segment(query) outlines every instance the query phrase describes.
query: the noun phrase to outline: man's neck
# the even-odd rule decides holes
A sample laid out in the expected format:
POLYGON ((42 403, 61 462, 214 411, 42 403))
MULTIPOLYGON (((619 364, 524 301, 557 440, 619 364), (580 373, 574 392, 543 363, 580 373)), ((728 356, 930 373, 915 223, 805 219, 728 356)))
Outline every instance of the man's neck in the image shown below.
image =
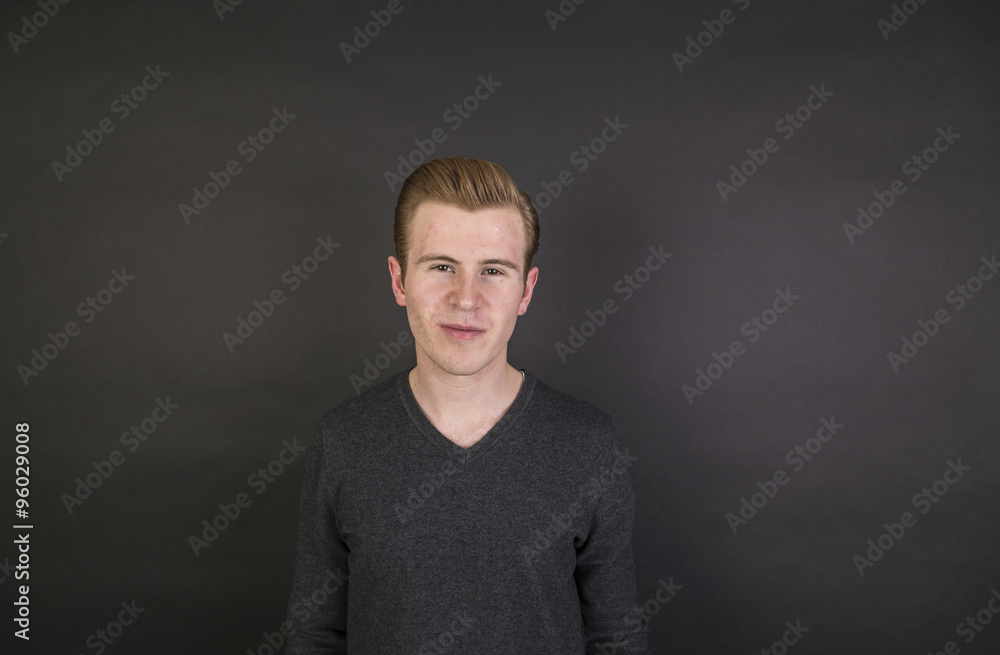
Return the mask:
POLYGON ((457 376, 451 375, 434 366, 416 367, 409 373, 409 383, 414 396, 424 413, 433 424, 460 425, 470 425, 485 421, 492 422, 499 419, 516 397, 523 381, 522 373, 504 361, 489 370, 485 369, 474 376, 457 376))

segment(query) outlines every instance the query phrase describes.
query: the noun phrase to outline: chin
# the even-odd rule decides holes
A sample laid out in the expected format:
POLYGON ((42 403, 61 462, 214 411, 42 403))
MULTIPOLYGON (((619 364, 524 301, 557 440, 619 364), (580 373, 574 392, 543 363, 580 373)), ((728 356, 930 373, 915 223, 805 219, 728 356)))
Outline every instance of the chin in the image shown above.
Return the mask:
POLYGON ((446 361, 443 363, 438 363, 439 368, 451 375, 462 376, 470 376, 479 372, 488 365, 490 359, 463 359, 446 361))
POLYGON ((470 376, 475 374, 482 370, 483 366, 481 365, 467 364, 461 364, 457 365, 453 365, 449 367, 440 367, 451 375, 458 376, 470 376))

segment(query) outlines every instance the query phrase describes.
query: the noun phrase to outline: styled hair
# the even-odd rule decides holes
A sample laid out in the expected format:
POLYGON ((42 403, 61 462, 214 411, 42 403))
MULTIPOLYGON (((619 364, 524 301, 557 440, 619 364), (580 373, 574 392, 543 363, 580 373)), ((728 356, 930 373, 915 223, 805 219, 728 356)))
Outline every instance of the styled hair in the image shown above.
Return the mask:
POLYGON ((430 201, 450 205, 469 212, 495 208, 515 208, 523 219, 526 238, 523 275, 525 280, 533 258, 538 250, 540 231, 537 212, 527 194, 519 189, 507 172, 499 165, 490 161, 457 157, 434 159, 423 164, 407 177, 402 186, 394 213, 394 232, 395 254, 401 268, 401 274, 405 279, 410 228, 414 214, 421 203, 430 201))

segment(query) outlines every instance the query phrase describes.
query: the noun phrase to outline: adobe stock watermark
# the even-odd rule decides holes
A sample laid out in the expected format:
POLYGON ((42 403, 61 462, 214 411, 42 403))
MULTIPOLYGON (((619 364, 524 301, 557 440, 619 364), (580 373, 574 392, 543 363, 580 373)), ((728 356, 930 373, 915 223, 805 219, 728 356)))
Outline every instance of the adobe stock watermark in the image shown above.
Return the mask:
MULTIPOLYGON (((572 525, 573 521, 583 515, 585 509, 580 500, 573 500, 562 513, 549 512, 544 522, 540 516, 536 523, 544 523, 542 528, 533 530, 531 543, 522 544, 519 550, 523 557, 526 566, 531 566, 535 560, 551 549, 557 541, 572 525)), ((615 462, 609 466, 602 467, 599 473, 580 486, 579 498, 586 496, 586 501, 591 505, 595 504, 606 491, 618 481, 639 458, 630 455, 627 448, 622 451, 614 451, 615 462)))
MULTIPOLYGON (((605 152, 609 144, 617 140, 629 125, 620 121, 620 116, 616 115, 614 120, 608 117, 604 119, 605 126, 598 135, 591 139, 589 144, 582 145, 569 154, 569 162, 582 174, 599 156, 605 152)), ((542 185, 543 191, 535 195, 534 200, 535 206, 542 209, 550 207, 555 198, 559 197, 564 189, 576 181, 569 169, 562 169, 552 182, 544 181, 542 185)))
MULTIPOLYGON (((884 532, 875 538, 868 539, 866 543, 868 547, 862 555, 853 555, 852 560, 860 576, 864 576, 867 569, 873 567, 875 562, 880 561, 905 535, 908 529, 915 527, 918 518, 910 512, 903 512, 896 523, 883 523, 884 532)), ((963 465, 959 457, 956 461, 948 460, 946 469, 940 478, 914 495, 911 500, 913 507, 919 509, 921 514, 927 514, 940 499, 971 470, 970 466, 963 465)))
MULTIPOLYGON (((741 340, 734 340, 721 353, 712 352, 712 361, 703 368, 696 369, 695 374, 694 385, 682 384, 681 390, 690 407, 694 404, 694 399, 705 394, 734 364, 737 358, 748 352, 741 340)), ((749 338, 748 344, 755 344, 778 320, 779 316, 787 312, 795 302, 801 300, 801 296, 792 293, 789 286, 782 290, 777 288, 775 299, 769 307, 742 324, 739 332, 749 338)))
POLYGON ((357 396, 366 387, 370 387, 381 375, 401 354, 403 349, 413 345, 413 338, 410 332, 403 330, 396 337, 387 344, 381 341, 379 345, 382 352, 374 356, 374 361, 368 358, 362 360, 365 365, 360 376, 356 374, 352 374, 349 379, 357 396))
MULTIPOLYGON (((76 485, 72 494, 63 493, 61 497, 68 514, 72 515, 74 510, 82 505, 106 481, 110 478, 117 468, 124 464, 125 456, 120 450, 114 449, 100 462, 92 460, 91 465, 92 470, 85 475, 75 479, 76 485)), ((179 407, 166 395, 165 399, 157 398, 149 416, 134 424, 120 435, 119 442, 131 453, 135 453, 156 431, 179 407)))
POLYGON ((777 639, 769 646, 760 649, 761 655, 785 655, 790 647, 798 643, 804 635, 811 629, 802 625, 801 619, 796 619, 794 624, 790 621, 786 621, 785 626, 786 628, 779 639, 777 639))
MULTIPOLYGON (((399 154, 397 158, 399 163, 395 172, 386 169, 383 175, 390 191, 394 192, 415 169, 429 159, 436 150, 438 145, 442 144, 449 138, 443 127, 437 127, 432 130, 426 139, 417 138, 413 141, 417 148, 409 152, 406 156, 399 154)), ((477 78, 478 84, 474 87, 473 92, 460 101, 452 104, 442 113, 442 121, 451 127, 452 131, 458 130, 465 120, 469 119, 480 107, 482 103, 489 99, 502 84, 494 79, 492 72, 485 77, 480 74, 477 78)))
MULTIPOLYGON (((200 551, 212 545, 228 527, 238 519, 243 510, 251 506, 253 500, 247 492, 239 492, 232 503, 219 503, 220 513, 212 517, 211 521, 204 519, 201 523, 203 527, 199 536, 192 534, 187 538, 195 557, 200 557, 200 551)), ((290 444, 286 439, 282 443, 283 447, 275 458, 249 475, 247 479, 247 486, 255 490, 255 495, 261 495, 285 472, 286 468, 296 462, 307 449, 299 444, 294 438, 290 444)))
POLYGON ((587 0, 560 0, 555 10, 549 9, 545 9, 544 16, 553 32, 556 30, 560 23, 566 22, 571 15, 575 12, 577 7, 583 4, 587 0))
POLYGON ((374 9, 369 12, 373 19, 361 25, 357 25, 354 29, 352 42, 340 41, 339 47, 347 62, 351 64, 351 59, 359 54, 373 42, 392 21, 394 16, 399 15, 405 8, 400 0, 390 0, 384 9, 374 9))
POLYGON ((451 612, 450 616, 455 617, 447 629, 421 643, 420 648, 416 651, 417 655, 440 655, 449 651, 461 653, 465 650, 461 648, 453 648, 463 635, 467 634, 470 629, 476 622, 476 618, 464 610, 451 612))
MULTIPOLYGON (((236 346, 244 344, 266 320, 274 314, 277 306, 281 305, 287 300, 283 287, 275 287, 262 301, 255 299, 252 304, 254 309, 250 310, 246 317, 237 316, 234 334, 227 331, 222 334, 222 338, 230 354, 234 354, 236 346)), ((311 256, 305 257, 301 263, 294 265, 283 273, 280 279, 288 288, 289 293, 296 291, 318 268, 321 262, 326 261, 341 244, 332 242, 332 238, 330 234, 326 237, 318 237, 314 240, 319 244, 315 247, 311 256)))
MULTIPOLYGON (((16 587, 13 594, 18 598, 13 603, 15 616, 13 620, 19 629, 14 631, 14 636, 30 642, 31 602, 31 595, 30 584, 21 584, 16 587)), ((18 562, 15 575, 18 580, 30 580, 30 568, 31 564, 30 553, 30 529, 34 526, 15 526, 19 531, 22 527, 29 530, 25 533, 15 532, 17 538, 13 540, 13 544, 18 550, 18 562)))
POLYGON ((628 645, 626 636, 635 630, 648 626, 651 621, 661 610, 665 606, 671 602, 684 587, 674 582, 671 576, 667 580, 659 579, 659 585, 653 597, 647 600, 633 611, 623 616, 622 621, 627 626, 635 626, 635 628, 616 632, 613 636, 611 642, 596 643, 596 651, 601 654, 608 653, 615 653, 624 648, 628 645))
POLYGON ((241 4, 243 0, 213 0, 212 5, 221 23, 224 22, 227 13, 232 13, 241 4))
POLYGON ((68 4, 71 0, 38 0, 37 5, 41 10, 30 15, 22 16, 20 29, 18 33, 8 32, 7 37, 15 54, 19 54, 19 49, 28 43, 30 39, 38 35, 40 29, 44 28, 59 12, 60 6, 68 4))
MULTIPOLYGON (((856 237, 862 235, 875 224, 875 220, 880 218, 894 203, 896 198, 908 190, 902 179, 896 179, 889 183, 887 190, 872 192, 876 200, 865 207, 857 206, 858 213, 854 223, 846 222, 842 225, 847 238, 853 246, 856 237)), ((904 161, 901 168, 903 174, 913 184, 938 161, 940 154, 948 150, 962 136, 953 132, 950 124, 947 129, 937 128, 938 135, 931 144, 920 153, 904 161)))
POLYGON ((97 655, 101 654, 118 639, 122 636, 126 627, 131 626, 139 616, 146 608, 138 606, 137 600, 133 598, 130 602, 123 601, 120 605, 123 609, 118 614, 116 618, 110 621, 107 625, 88 636, 85 642, 87 647, 94 650, 97 655))
MULTIPOLYGON (((607 321, 609 316, 617 312, 619 308, 612 296, 604 300, 597 310, 585 310, 586 319, 578 327, 572 325, 569 330, 568 344, 561 341, 555 342, 555 350, 562 363, 566 362, 569 355, 574 354, 585 345, 587 339, 593 337, 607 321)), ((652 273, 660 269, 673 254, 664 252, 662 243, 658 248, 653 246, 647 248, 650 255, 646 257, 644 265, 640 265, 630 274, 623 275, 614 285, 613 289, 625 302, 632 298, 635 292, 651 279, 652 273)))
POLYGON ((294 635, 296 622, 303 623, 309 620, 326 602, 328 597, 342 590, 349 577, 338 568, 336 572, 328 568, 321 581, 315 581, 316 587, 310 595, 296 602, 289 610, 289 618, 280 625, 278 631, 271 633, 266 632, 262 633, 262 640, 255 649, 247 648, 246 655, 272 655, 285 646, 290 637, 294 635))
MULTIPOLYGON (((40 349, 32 349, 29 367, 19 363, 17 370, 24 385, 28 386, 30 379, 39 375, 70 343, 70 338, 81 335, 81 326, 74 321, 68 321, 62 331, 47 334, 48 340, 40 349)), ((91 323, 97 315, 110 305, 116 296, 125 290, 136 276, 127 274, 124 267, 119 270, 114 268, 111 272, 112 276, 108 283, 93 296, 89 296, 76 307, 76 314, 84 319, 85 324, 91 323)))
MULTIPOLYGON (((237 159, 230 159, 220 171, 210 171, 207 176, 211 179, 202 188, 194 187, 191 203, 178 203, 178 210, 185 224, 190 224, 190 216, 196 216, 209 207, 211 200, 215 199, 230 183, 233 178, 242 173, 243 169, 237 159)), ((242 155, 245 163, 253 162, 256 158, 274 139, 276 134, 281 133, 297 115, 289 113, 286 105, 280 110, 275 107, 270 111, 273 115, 267 124, 254 135, 249 135, 235 147, 238 155, 242 155)))
POLYGON ((881 18, 877 21, 876 25, 882 35, 884 41, 888 41, 890 34, 896 32, 908 22, 909 18, 916 14, 920 7, 925 4, 928 0, 904 0, 901 4, 891 4, 892 10, 889 15, 888 20, 881 18))
MULTIPOLYGON (((715 183, 723 202, 727 201, 727 197, 740 189, 766 164, 770 157, 781 148, 775 137, 767 137, 760 148, 748 148, 746 152, 748 156, 738 167, 735 163, 730 166, 731 173, 728 183, 720 179, 715 183)), ((823 107, 834 94, 825 89, 825 83, 821 83, 818 88, 814 85, 809 88, 811 92, 803 104, 776 121, 774 128, 777 133, 782 135, 785 141, 789 140, 823 107)))
MULTIPOLYGON (((77 169, 86 157, 92 154, 105 138, 115 130, 116 126, 109 116, 99 120, 97 127, 92 129, 82 128, 81 133, 85 138, 74 145, 66 145, 66 155, 63 161, 53 160, 50 165, 60 184, 66 175, 77 169)), ((170 73, 162 71, 158 63, 154 68, 151 64, 145 68, 146 74, 137 85, 133 86, 128 92, 124 92, 110 103, 109 110, 117 116, 119 123, 127 119, 131 114, 148 96, 149 92, 155 90, 170 73)))
MULTIPOLYGON (((760 490, 750 494, 749 499, 745 496, 740 498, 737 513, 726 513, 725 518, 734 536, 740 527, 746 526, 777 494, 781 487, 787 485, 791 478, 784 468, 779 468, 763 482, 758 481, 755 486, 760 490)), ((834 416, 821 418, 820 425, 815 434, 800 445, 796 446, 785 454, 784 461, 791 467, 792 473, 798 473, 821 451, 824 445, 828 443, 844 428, 843 424, 836 423, 834 416)))
MULTIPOLYGON (((688 36, 686 40, 686 47, 683 54, 678 51, 673 52, 672 57, 679 72, 683 74, 685 65, 693 64, 695 60, 723 34, 727 25, 731 25, 735 22, 737 15, 733 10, 726 8, 721 11, 717 19, 708 19, 701 21, 706 30, 699 31, 694 37, 688 36)), ((750 0, 732 0, 732 3, 738 5, 741 11, 745 11, 750 5, 750 0)))
MULTIPOLYGON (((888 362, 894 373, 898 374, 900 367, 909 363, 930 341, 951 318, 947 308, 943 307, 935 311, 929 320, 917 319, 918 330, 910 336, 903 336, 900 340, 900 348, 898 353, 891 350, 887 353, 888 362)), ((1000 263, 997 259, 997 255, 993 254, 991 258, 981 257, 982 264, 975 273, 964 282, 956 285, 945 294, 945 301, 954 307, 955 312, 963 310, 967 305, 984 287, 987 282, 993 279, 1000 270, 1000 263)))
MULTIPOLYGON (((995 587, 990 590, 990 594, 982 608, 976 611, 974 615, 968 615, 956 625, 956 636, 964 638, 965 645, 973 642, 980 633, 995 620, 1000 613, 1000 591, 995 587)), ((952 640, 945 643, 943 647, 936 651, 929 651, 927 655, 958 655, 961 651, 957 641, 952 640)))

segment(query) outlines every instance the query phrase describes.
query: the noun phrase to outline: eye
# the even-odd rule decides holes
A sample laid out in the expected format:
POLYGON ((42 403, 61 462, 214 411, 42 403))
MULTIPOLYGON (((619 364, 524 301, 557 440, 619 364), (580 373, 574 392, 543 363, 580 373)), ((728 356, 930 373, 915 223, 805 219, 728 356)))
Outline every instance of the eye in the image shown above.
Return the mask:
POLYGON ((492 271, 494 272, 498 275, 504 275, 504 273, 502 270, 494 268, 489 268, 491 269, 485 269, 487 272, 492 271))
POLYGON ((440 264, 432 266, 432 270, 441 270, 450 268, 450 266, 445 264, 440 264))

